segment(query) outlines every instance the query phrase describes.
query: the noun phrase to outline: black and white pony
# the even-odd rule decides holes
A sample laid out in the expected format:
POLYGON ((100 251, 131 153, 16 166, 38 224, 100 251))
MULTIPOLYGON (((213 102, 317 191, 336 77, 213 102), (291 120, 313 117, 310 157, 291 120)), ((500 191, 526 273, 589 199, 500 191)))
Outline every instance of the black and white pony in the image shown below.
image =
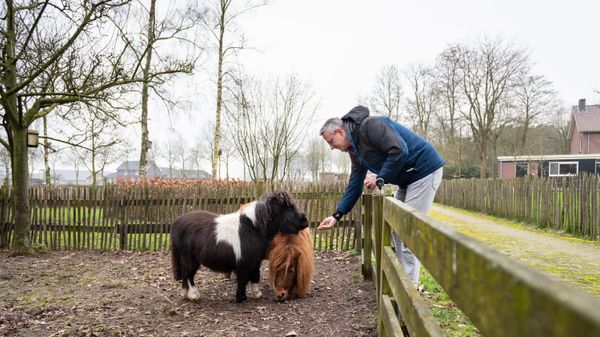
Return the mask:
POLYGON ((187 213, 177 218, 172 225, 171 234, 172 265, 175 279, 182 282, 182 296, 194 301, 200 296, 194 282, 194 276, 201 265, 218 272, 235 272, 237 276, 236 302, 243 302, 246 298, 246 285, 250 281, 250 294, 255 298, 260 298, 262 294, 258 286, 261 261, 265 259, 269 245, 276 233, 295 234, 308 226, 306 215, 299 212, 290 195, 283 191, 277 191, 267 195, 259 200, 243 205, 237 212, 221 215, 205 211, 196 211, 187 213))

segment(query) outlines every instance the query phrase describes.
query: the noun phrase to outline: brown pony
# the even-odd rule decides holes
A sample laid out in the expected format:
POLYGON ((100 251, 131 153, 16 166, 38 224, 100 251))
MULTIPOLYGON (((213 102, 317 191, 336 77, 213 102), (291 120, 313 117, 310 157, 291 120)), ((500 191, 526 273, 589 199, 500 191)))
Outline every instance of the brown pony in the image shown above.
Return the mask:
POLYGON ((310 233, 310 228, 305 228, 296 235, 277 233, 271 243, 268 256, 269 266, 270 285, 274 289, 275 295, 278 301, 282 302, 289 298, 296 296, 302 297, 308 293, 312 279, 313 273, 313 252, 312 237, 310 233))

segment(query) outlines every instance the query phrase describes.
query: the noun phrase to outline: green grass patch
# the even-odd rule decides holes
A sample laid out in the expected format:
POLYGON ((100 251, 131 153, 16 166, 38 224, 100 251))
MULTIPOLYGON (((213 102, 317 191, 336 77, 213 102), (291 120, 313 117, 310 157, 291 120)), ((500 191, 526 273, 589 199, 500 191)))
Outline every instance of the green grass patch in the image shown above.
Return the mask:
POLYGON ((457 306, 454 302, 452 302, 446 293, 425 268, 421 268, 420 281, 424 286, 423 297, 429 305, 435 318, 446 336, 468 337, 475 336, 481 336, 476 327, 471 323, 469 319, 457 306))

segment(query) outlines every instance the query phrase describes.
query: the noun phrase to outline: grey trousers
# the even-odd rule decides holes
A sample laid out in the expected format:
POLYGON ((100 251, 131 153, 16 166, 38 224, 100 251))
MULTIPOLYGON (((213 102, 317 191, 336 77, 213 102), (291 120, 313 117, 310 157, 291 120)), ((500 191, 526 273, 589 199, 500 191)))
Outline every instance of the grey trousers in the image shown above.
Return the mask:
MULTIPOLYGON (((441 182, 443 173, 443 167, 439 169, 419 180, 409 185, 404 189, 400 188, 396 191, 395 198, 420 211, 426 214, 429 210, 433 202, 437 190, 441 182)), ((417 258, 405 245, 395 232, 392 231, 392 239, 396 248, 395 254, 409 276, 413 284, 418 286, 420 268, 421 264, 417 258)))

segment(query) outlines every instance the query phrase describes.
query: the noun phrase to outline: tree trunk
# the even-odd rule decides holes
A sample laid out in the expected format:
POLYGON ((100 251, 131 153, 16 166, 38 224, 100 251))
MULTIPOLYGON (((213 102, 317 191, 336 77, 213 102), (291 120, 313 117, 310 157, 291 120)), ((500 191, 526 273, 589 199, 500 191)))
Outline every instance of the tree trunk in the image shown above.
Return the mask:
MULTIPOLYGON (((51 187, 52 183, 51 178, 51 174, 49 164, 49 142, 48 138, 44 138, 44 164, 45 180, 45 184, 47 187, 51 187)), ((46 115, 43 118, 43 132, 44 136, 48 136, 47 119, 46 115)))
POLYGON ((487 156, 487 140, 481 140, 480 144, 479 145, 480 150, 479 154, 480 164, 480 178, 486 178, 486 174, 487 156))
POLYGON ((30 208, 28 196, 29 185, 28 166, 27 129, 26 127, 12 125, 13 146, 12 165, 12 179, 14 190, 13 199, 14 221, 14 228, 13 247, 15 254, 19 255, 31 253, 30 230, 30 208))
POLYGON ((148 111, 149 89, 149 84, 150 70, 152 59, 153 44, 155 39, 155 24, 156 0, 151 0, 149 13, 148 30, 147 34, 148 41, 145 64, 143 71, 144 80, 142 84, 142 99, 141 106, 142 104, 141 121, 141 148, 139 164, 139 177, 146 177, 147 171, 146 173, 148 150, 149 135, 148 126, 148 111))
POLYGON ((225 14, 226 8, 224 8, 222 3, 220 15, 221 13, 219 28, 218 56, 217 75, 217 97, 216 104, 215 127, 212 157, 212 178, 218 178, 217 174, 217 170, 220 159, 221 152, 220 148, 221 132, 221 122, 222 100, 223 73, 224 51, 225 18, 225 14))

